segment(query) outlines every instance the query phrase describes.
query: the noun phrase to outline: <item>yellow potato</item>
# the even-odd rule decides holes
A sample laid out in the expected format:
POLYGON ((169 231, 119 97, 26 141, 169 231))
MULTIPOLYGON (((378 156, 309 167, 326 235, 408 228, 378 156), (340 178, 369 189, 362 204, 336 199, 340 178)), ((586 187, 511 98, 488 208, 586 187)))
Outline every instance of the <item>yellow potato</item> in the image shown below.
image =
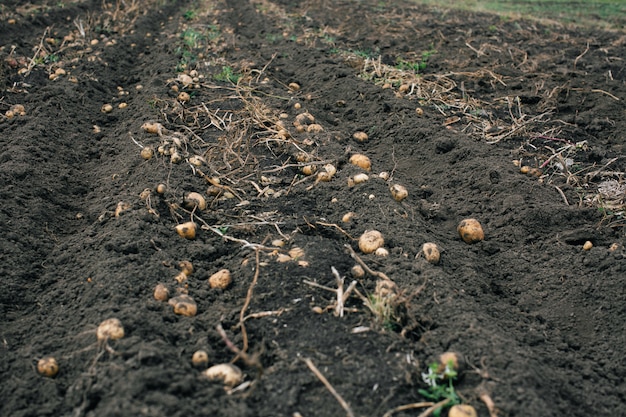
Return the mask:
POLYGON ((459 234, 463 241, 469 244, 476 243, 484 239, 484 233, 481 224, 475 219, 471 218, 469 219, 465 219, 460 222, 457 228, 459 234))

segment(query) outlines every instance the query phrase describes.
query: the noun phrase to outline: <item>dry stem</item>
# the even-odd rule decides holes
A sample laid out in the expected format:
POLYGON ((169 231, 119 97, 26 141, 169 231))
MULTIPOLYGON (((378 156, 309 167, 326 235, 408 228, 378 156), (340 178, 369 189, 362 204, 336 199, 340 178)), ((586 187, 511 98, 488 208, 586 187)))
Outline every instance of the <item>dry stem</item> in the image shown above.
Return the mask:
POLYGON ((305 357, 304 361, 309 368, 314 374, 324 385, 328 390, 335 398, 346 412, 349 417, 353 417, 355 416, 351 409, 349 405, 337 392, 324 376, 317 368, 313 363, 311 359, 305 357))

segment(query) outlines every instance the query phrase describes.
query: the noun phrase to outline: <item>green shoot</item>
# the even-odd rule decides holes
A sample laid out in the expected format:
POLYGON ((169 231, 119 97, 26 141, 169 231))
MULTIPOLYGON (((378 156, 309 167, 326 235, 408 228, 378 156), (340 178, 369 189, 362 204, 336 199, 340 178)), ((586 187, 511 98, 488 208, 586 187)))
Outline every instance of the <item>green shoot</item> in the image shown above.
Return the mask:
POLYGON ((443 409, 461 403, 460 399, 454 388, 454 381, 458 375, 454 369, 454 365, 453 361, 449 361, 442 372, 439 363, 435 362, 430 364, 427 373, 422 373, 422 380, 428 385, 428 389, 419 389, 418 392, 426 398, 436 402, 444 400, 449 400, 444 406, 437 409, 432 413, 436 417, 440 416, 443 409))

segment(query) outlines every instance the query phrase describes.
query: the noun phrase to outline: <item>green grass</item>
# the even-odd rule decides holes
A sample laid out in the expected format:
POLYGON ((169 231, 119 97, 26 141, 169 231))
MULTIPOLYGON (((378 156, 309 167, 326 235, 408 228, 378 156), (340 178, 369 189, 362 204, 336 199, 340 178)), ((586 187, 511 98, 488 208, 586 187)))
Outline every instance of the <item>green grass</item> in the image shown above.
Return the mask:
POLYGON ((586 26, 599 26, 620 29, 626 29, 626 0, 579 0, 575 1, 567 0, 432 0, 413 0, 414 2, 444 8, 496 13, 509 17, 519 17, 556 20, 567 23, 574 23, 586 26))

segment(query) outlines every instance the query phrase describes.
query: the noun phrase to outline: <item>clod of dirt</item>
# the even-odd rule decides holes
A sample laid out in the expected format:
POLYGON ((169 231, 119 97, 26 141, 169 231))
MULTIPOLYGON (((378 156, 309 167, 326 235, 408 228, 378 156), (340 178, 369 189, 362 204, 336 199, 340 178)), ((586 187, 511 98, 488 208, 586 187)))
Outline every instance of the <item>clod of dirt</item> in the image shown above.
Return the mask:
POLYGON ((172 298, 168 302, 173 308, 174 314, 190 317, 197 315, 197 304, 194 299, 190 296, 186 294, 182 294, 172 298))
POLYGON ((215 273, 210 276, 208 281, 211 288, 225 289, 229 287, 232 282, 231 272, 227 269, 223 269, 215 273))
POLYGON ((160 283, 155 286, 155 287, 153 295, 156 300, 161 301, 167 301, 169 297, 169 291, 165 285, 160 283))
POLYGON ((361 235, 359 239, 358 244, 359 248, 363 253, 368 254, 375 252, 376 250, 384 245, 384 239, 382 233, 376 230, 368 230, 361 235))
POLYGON ((428 242, 423 244, 422 251, 425 258, 430 264, 435 264, 439 263, 440 259, 440 252, 438 246, 434 243, 428 242))
POLYGON ((457 228, 459 234, 463 241, 469 244, 476 243, 484 239, 484 233, 481 224, 475 219, 471 218, 469 219, 465 219, 460 222, 457 228))
POLYGON ((209 361, 208 353, 206 351, 202 350, 198 350, 193 353, 192 358, 192 362, 193 366, 198 368, 202 368, 207 366, 209 361))
POLYGON ((39 360, 37 364, 37 370, 42 376, 51 377, 56 376, 59 370, 59 365, 54 357, 44 357, 39 360))
POLYGON ((369 137, 368 137, 367 133, 360 131, 353 133, 353 138, 358 141, 361 142, 367 141, 369 137))
POLYGON ((408 193, 407 189, 403 186, 399 184, 395 184, 390 187, 390 191, 392 196, 394 200, 400 202, 405 199, 408 195, 408 193))
POLYGON ((451 407, 448 412, 448 417, 477 417, 477 413, 475 409, 471 405, 465 404, 458 404, 451 407))
POLYGON ((228 387, 232 387, 242 382, 243 378, 243 374, 241 370, 236 366, 232 364, 227 363, 215 365, 207 369, 203 374, 211 380, 220 380, 228 387))
POLYGON ((116 218, 118 217, 124 212, 130 209, 131 207, 130 203, 128 203, 120 201, 117 205, 115 210, 114 215, 116 218))
POLYGON ((200 194, 196 192, 190 192, 184 197, 183 204, 186 209, 192 210, 196 208, 200 210, 206 210, 206 201, 204 197, 200 194))
POLYGON ((120 339, 124 337, 125 333, 124 329, 120 320, 116 318, 109 318, 100 323, 98 327, 96 333, 97 341, 115 340, 120 339))
POLYGON ((370 158, 363 154, 354 154, 350 157, 349 161, 351 164, 359 167, 365 170, 370 171, 371 169, 371 163, 370 158))
POLYGON ((175 229, 179 236, 180 236, 186 239, 195 239, 197 226, 195 222, 186 222, 175 226, 175 229))

